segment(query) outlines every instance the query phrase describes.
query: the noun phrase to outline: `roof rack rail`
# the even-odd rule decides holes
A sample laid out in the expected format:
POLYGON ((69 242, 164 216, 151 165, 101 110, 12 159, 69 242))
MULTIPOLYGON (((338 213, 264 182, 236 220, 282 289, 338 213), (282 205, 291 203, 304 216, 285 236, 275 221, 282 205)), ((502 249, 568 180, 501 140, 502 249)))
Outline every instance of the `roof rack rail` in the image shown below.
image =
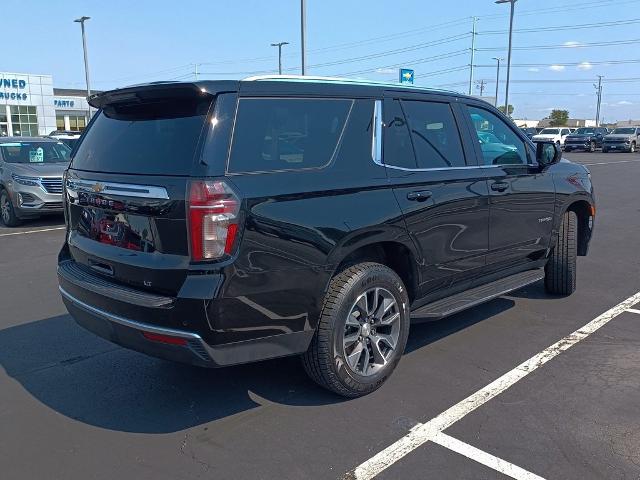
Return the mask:
POLYGON ((384 87, 406 89, 412 89, 437 92, 450 93, 457 93, 450 90, 441 89, 432 87, 411 85, 362 79, 338 77, 331 77, 300 75, 261 75, 259 76, 253 76, 242 79, 241 81, 275 81, 279 80, 290 81, 300 81, 338 83, 360 85, 380 86, 384 87))

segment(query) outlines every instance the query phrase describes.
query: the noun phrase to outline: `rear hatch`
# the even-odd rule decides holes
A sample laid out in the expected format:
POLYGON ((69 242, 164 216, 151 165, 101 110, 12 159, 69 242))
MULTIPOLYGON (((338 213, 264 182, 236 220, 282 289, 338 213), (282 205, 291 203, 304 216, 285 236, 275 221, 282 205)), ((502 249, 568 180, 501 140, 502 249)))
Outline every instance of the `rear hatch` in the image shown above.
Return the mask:
POLYGON ((93 105, 100 108, 76 149, 66 178, 68 238, 69 255, 82 268, 134 287, 171 295, 177 294, 186 276, 191 263, 186 205, 191 176, 202 175, 201 151, 212 129, 215 96, 196 84, 163 84, 109 92, 90 99, 93 105))

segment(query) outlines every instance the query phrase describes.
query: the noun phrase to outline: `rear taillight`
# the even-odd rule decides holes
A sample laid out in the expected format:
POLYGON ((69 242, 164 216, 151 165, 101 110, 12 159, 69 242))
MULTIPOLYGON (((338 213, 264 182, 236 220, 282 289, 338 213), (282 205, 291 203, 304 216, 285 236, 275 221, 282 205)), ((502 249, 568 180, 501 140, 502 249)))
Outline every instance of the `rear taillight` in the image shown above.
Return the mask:
POLYGON ((231 188, 224 181, 193 181, 190 185, 188 204, 189 222, 191 249, 191 259, 196 261, 220 259, 232 253, 238 230, 238 216, 240 205, 239 199, 231 188))

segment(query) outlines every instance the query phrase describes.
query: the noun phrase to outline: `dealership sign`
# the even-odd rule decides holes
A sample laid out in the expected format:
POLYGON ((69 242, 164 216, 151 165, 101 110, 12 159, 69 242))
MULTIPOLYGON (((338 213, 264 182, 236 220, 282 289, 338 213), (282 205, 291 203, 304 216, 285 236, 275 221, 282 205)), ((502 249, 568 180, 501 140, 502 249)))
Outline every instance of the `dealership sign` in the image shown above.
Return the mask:
POLYGON ((12 79, 4 78, 0 80, 0 88, 6 89, 3 91, 0 90, 0 100, 27 100, 27 94, 20 91, 25 89, 27 84, 25 80, 12 79), (8 89, 14 89, 18 91, 5 91, 8 89))

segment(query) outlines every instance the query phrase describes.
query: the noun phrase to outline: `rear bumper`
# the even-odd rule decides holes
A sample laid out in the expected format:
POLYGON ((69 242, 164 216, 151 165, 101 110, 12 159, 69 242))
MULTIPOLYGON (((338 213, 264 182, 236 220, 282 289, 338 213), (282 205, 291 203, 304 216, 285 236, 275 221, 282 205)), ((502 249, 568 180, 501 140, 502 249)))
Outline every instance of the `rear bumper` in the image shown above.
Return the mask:
POLYGON ((94 306, 81 300, 60 285, 59 289, 68 311, 78 324, 102 338, 129 349, 167 360, 204 367, 219 367, 258 361, 297 354, 304 352, 309 344, 313 335, 313 331, 295 332, 256 339, 212 346, 207 343, 198 333, 163 327, 130 319, 94 306), (151 339, 144 334, 175 338, 171 343, 151 339))

